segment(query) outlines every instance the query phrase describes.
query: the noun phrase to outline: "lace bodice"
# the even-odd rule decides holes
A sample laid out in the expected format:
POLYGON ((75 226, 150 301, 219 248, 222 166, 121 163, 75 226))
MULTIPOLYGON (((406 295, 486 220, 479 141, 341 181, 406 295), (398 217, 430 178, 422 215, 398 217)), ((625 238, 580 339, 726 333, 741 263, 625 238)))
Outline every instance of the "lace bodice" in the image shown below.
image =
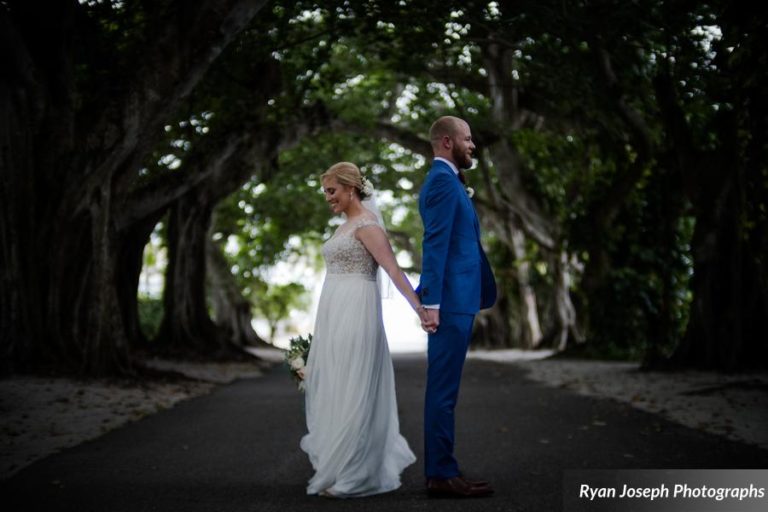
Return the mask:
POLYGON ((322 250, 325 259, 328 274, 360 274, 375 277, 378 265, 373 257, 355 236, 355 232, 360 228, 379 224, 373 219, 361 219, 350 223, 343 224, 329 240, 324 243, 322 250))

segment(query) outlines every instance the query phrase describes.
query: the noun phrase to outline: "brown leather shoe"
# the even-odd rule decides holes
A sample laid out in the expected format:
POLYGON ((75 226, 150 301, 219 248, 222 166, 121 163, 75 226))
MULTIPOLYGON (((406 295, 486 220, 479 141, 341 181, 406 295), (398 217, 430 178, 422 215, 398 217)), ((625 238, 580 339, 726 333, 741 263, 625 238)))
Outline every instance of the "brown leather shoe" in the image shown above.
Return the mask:
POLYGON ((428 479, 426 484, 428 495, 432 497, 459 498, 481 497, 490 495, 495 491, 489 486, 475 486, 459 476, 448 479, 428 479))
POLYGON ((459 478, 461 478, 469 484, 475 487, 490 487, 490 483, 488 481, 482 480, 475 480, 466 478, 463 474, 459 474, 459 478))

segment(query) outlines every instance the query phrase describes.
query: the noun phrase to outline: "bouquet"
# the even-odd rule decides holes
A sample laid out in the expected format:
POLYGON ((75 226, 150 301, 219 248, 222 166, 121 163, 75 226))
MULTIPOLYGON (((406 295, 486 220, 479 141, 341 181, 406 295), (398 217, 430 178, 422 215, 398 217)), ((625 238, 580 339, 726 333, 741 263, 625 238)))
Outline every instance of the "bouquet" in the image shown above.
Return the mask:
POLYGON ((295 337, 290 339, 290 345, 285 354, 285 361, 293 378, 297 383, 298 388, 303 392, 305 385, 304 381, 305 373, 305 368, 308 358, 312 338, 312 334, 308 334, 306 338, 302 336, 295 337))

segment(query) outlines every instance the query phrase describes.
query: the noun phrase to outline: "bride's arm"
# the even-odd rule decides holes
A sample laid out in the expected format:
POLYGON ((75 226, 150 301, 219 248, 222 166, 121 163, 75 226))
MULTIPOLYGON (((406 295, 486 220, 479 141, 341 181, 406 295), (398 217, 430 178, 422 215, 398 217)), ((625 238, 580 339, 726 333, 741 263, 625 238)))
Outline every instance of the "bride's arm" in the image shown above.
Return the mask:
POLYGON ((365 247, 381 267, 385 270, 392 280, 396 287, 409 303, 414 310, 418 312, 421 318, 423 312, 420 300, 404 273, 400 268, 397 262, 391 246, 385 233, 380 226, 371 225, 359 228, 356 233, 356 237, 362 242, 365 247))

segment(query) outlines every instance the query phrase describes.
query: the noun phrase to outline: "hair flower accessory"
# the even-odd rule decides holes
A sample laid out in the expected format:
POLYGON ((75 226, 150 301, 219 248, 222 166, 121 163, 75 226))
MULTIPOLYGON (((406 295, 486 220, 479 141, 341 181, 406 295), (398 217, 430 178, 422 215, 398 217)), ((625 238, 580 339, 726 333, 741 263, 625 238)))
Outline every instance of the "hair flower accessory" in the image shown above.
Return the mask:
POLYGON ((374 188, 371 182, 366 177, 362 177, 362 184, 363 186, 361 190, 362 192, 365 197, 369 197, 373 195, 374 189, 374 188))
POLYGON ((475 192, 475 190, 474 189, 470 187, 466 187, 466 191, 470 199, 474 196, 475 192))

